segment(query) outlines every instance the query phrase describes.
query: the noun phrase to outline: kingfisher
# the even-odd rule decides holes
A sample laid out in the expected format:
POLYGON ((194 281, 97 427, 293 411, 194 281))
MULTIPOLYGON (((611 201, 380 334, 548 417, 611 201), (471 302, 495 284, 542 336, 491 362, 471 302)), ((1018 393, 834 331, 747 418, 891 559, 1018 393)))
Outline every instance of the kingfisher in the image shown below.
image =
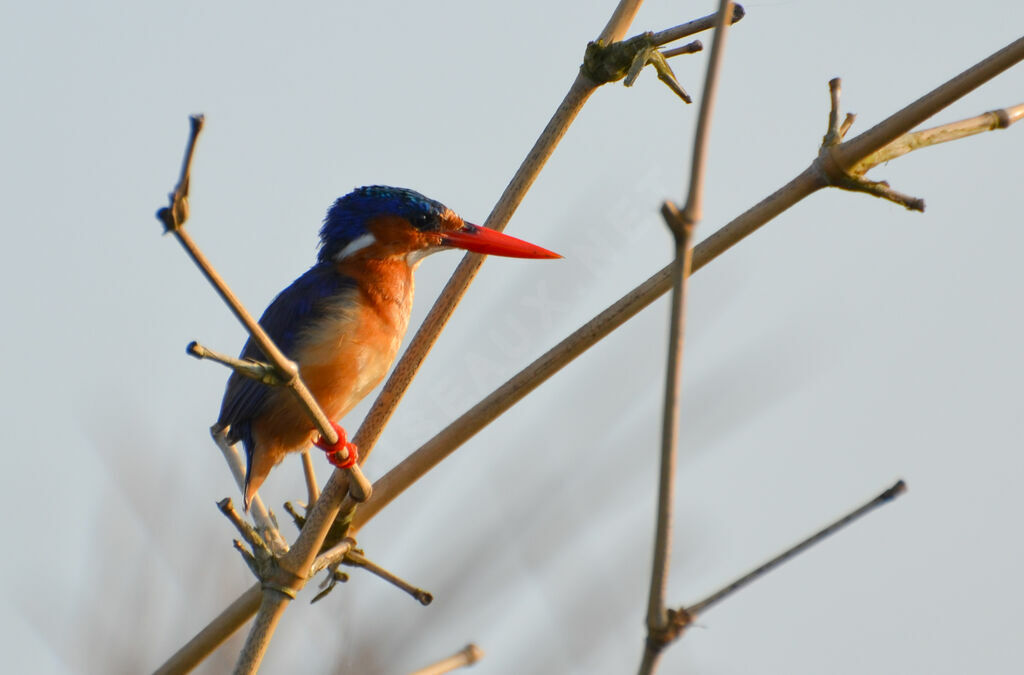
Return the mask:
MULTIPOLYGON (((558 254, 499 232, 469 223, 444 205, 410 189, 382 186, 365 186, 337 199, 328 211, 319 234, 320 242, 316 263, 274 298, 258 322, 282 351, 298 365, 300 374, 329 419, 339 420, 380 383, 394 361, 408 325, 414 290, 413 272, 426 255, 453 247, 484 254, 524 258, 561 258, 558 254)), ((317 437, 316 428, 290 392, 283 387, 272 387, 234 372, 228 380, 217 425, 231 443, 242 442, 248 459, 243 503, 247 511, 253 496, 271 471, 288 453, 303 450, 317 437)), ((241 352, 240 359, 262 360, 265 356, 251 337, 241 352)))

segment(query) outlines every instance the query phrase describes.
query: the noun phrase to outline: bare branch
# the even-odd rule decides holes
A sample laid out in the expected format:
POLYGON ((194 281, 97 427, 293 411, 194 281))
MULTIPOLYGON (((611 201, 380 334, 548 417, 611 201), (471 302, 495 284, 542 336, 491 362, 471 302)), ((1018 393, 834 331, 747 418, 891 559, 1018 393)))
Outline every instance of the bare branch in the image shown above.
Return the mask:
MULTIPOLYGON (((715 27, 718 15, 718 11, 704 17, 661 31, 650 34, 653 44, 661 46, 715 27)), ((734 3, 730 25, 739 22, 745 15, 745 10, 740 4, 734 3)))
POLYGON ((862 175, 872 168, 913 151, 989 131, 1007 128, 1024 117, 1024 103, 1018 105, 987 112, 977 116, 920 131, 907 133, 860 161, 849 170, 851 174, 862 175))
POLYGON ((662 51, 661 53, 663 57, 668 58, 680 55, 684 55, 696 53, 702 51, 703 45, 700 40, 695 40, 682 46, 662 51))
POLYGON ((351 547, 343 560, 343 564, 362 568, 402 590, 411 596, 424 606, 428 606, 433 600, 432 594, 411 584, 365 557, 360 551, 351 547))
POLYGON ((656 529, 647 614, 648 637, 640 670, 642 674, 653 673, 661 647, 650 637, 666 630, 671 620, 666 608, 666 592, 670 557, 679 420, 679 393, 682 370, 685 327, 685 303, 692 262, 691 240, 695 226, 701 220, 705 169, 711 122, 719 79, 719 75, 732 8, 731 0, 721 0, 695 135, 686 205, 681 213, 671 201, 663 205, 662 214, 673 235, 675 247, 672 278, 673 287, 663 412, 656 529))
MULTIPOLYGON (((891 501, 907 491, 905 483, 901 480, 865 504, 844 516, 765 563, 749 573, 732 582, 703 600, 688 607, 668 610, 669 619, 664 630, 648 635, 644 663, 653 666, 660 651, 679 638, 688 626, 692 624, 698 614, 716 604, 830 535, 835 533, 871 511, 891 501)), ((642 665, 640 673, 646 672, 642 665)))
POLYGON ((286 384, 281 378, 278 369, 271 364, 247 359, 239 359, 207 348, 196 341, 192 341, 186 348, 186 353, 200 360, 211 360, 231 368, 235 372, 245 377, 256 380, 270 386, 282 386, 286 384))
POLYGON ((739 578, 700 601, 685 608, 685 612, 692 618, 720 602, 724 599, 822 540, 844 528, 875 509, 890 502, 908 491, 904 480, 900 480, 860 507, 845 515, 748 573, 739 578))
POLYGON ((414 671, 411 675, 443 675, 454 670, 471 665, 479 661, 483 658, 484 654, 482 650, 474 644, 470 644, 455 654, 425 668, 414 671))
POLYGON ((304 477, 307 491, 307 504, 314 504, 318 499, 320 494, 314 467, 309 450, 305 449, 301 454, 304 477))
POLYGON ((191 671, 251 618, 258 609, 262 595, 261 585, 257 582, 241 595, 194 637, 176 652, 163 664, 154 671, 154 675, 176 675, 191 671))

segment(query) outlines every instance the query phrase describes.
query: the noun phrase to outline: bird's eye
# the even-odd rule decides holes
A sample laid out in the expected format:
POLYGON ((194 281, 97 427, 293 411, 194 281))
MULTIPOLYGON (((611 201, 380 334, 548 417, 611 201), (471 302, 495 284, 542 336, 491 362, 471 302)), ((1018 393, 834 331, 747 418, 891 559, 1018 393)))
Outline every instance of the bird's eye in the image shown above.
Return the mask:
POLYGON ((438 229, 437 221, 429 214, 420 214, 415 217, 414 225, 418 230, 425 231, 433 231, 438 229))

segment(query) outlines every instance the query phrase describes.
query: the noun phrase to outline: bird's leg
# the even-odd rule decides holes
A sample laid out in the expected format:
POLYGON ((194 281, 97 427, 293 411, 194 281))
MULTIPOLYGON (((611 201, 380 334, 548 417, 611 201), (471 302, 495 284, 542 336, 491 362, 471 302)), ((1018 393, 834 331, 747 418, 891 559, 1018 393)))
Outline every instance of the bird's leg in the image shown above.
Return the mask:
POLYGON ((331 420, 331 424, 339 439, 333 444, 328 443, 321 437, 314 441, 314 445, 325 451, 328 461, 334 466, 341 469, 348 469, 356 465, 358 458, 357 446, 353 443, 348 442, 345 430, 335 422, 331 420))

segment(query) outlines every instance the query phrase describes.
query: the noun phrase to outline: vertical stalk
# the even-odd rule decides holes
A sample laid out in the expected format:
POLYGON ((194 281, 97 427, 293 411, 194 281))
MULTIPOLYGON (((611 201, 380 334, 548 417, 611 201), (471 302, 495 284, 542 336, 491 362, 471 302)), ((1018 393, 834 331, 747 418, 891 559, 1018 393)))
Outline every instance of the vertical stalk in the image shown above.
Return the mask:
MULTIPOLYGON (((679 393, 682 368, 685 325, 685 303, 692 258, 691 238, 694 224, 688 223, 672 228, 675 244, 668 353, 663 411, 657 521, 654 556, 648 606, 647 624, 649 632, 663 630, 668 623, 665 599, 667 572, 671 550, 672 506, 674 498, 674 484, 680 408, 679 393)), ((678 213, 671 204, 666 203, 663 211, 668 222, 677 222, 678 213)))
POLYGON ((685 206, 681 213, 671 201, 662 206, 662 214, 674 237, 675 249, 670 327, 663 413, 657 520, 647 618, 648 635, 639 672, 643 675, 654 673, 661 651, 675 637, 666 605, 667 580, 671 554, 671 540, 679 415, 679 393, 682 367, 686 292, 692 264, 692 249, 690 243, 696 223, 701 220, 706 159, 712 118, 726 36, 732 13, 732 1, 721 0, 716 21, 715 30, 698 117, 691 160, 691 169, 685 206))

